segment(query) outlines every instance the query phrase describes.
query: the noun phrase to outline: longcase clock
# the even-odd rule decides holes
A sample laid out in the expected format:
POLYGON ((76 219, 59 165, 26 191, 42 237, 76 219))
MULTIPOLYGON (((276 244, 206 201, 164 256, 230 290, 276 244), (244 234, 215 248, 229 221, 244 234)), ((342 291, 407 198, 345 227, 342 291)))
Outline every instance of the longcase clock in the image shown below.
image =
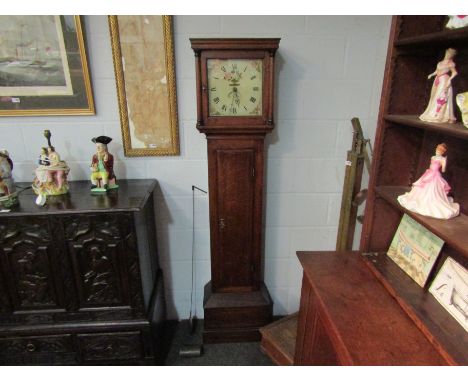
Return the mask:
POLYGON ((206 135, 208 143, 209 193, 211 248, 211 280, 204 288, 204 332, 203 337, 205 342, 221 342, 258 340, 260 336, 258 329, 272 321, 272 301, 262 278, 262 243, 264 176, 264 136, 274 128, 273 116, 274 108, 274 58, 280 39, 190 39, 196 58, 197 110, 197 129, 206 135))

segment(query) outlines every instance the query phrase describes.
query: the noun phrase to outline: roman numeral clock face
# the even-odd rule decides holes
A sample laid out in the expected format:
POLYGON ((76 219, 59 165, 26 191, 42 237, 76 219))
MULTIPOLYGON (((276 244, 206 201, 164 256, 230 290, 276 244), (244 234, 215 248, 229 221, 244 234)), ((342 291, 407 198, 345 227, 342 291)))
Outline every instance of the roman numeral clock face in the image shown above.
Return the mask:
POLYGON ((262 116, 262 100, 263 64, 261 59, 208 59, 207 64, 209 112, 209 116, 262 116))

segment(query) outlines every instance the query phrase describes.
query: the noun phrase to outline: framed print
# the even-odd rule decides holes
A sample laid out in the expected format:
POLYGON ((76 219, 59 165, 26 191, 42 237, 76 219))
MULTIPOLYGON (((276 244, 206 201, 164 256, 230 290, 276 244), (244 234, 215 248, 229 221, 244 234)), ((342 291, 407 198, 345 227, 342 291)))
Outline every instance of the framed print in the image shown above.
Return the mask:
POLYGON ((48 15, 28 16, 0 16, 0 116, 63 115, 94 115, 95 111, 82 28, 80 16, 66 16, 48 15))
POLYGON ((179 155, 179 146, 174 57, 172 26, 172 16, 109 16, 109 20, 121 124, 125 156, 156 156, 179 155))
POLYGON ((468 271, 460 264, 448 256, 433 282, 429 290, 430 292, 438 301, 462 326, 468 333, 468 271))
POLYGON ((392 241, 387 254, 394 262, 420 286, 424 287, 431 271, 445 242, 413 219, 408 215, 404 214, 392 241))

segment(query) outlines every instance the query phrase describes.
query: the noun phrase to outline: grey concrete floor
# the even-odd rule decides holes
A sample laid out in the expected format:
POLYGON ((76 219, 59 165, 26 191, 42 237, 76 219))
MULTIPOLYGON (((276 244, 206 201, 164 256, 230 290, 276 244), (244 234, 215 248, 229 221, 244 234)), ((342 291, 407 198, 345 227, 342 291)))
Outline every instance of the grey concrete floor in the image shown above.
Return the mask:
POLYGON ((179 356, 179 350, 187 345, 197 345, 202 344, 202 340, 203 320, 198 320, 193 335, 189 335, 189 324, 187 320, 174 324, 172 338, 169 343, 169 347, 165 365, 170 366, 267 366, 272 366, 274 365, 267 355, 262 352, 260 348, 260 342, 235 343, 215 344, 207 344, 203 345, 203 355, 199 357, 188 358, 179 356))

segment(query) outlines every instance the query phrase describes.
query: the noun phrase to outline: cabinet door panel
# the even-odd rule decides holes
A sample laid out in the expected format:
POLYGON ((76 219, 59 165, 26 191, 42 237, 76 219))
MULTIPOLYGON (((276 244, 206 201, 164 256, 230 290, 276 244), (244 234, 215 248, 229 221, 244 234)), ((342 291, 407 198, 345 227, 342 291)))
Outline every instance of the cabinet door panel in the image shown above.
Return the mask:
POLYGON ((71 259, 74 276, 79 298, 79 309, 119 306, 130 307, 130 292, 128 276, 129 271, 126 259, 133 254, 126 251, 126 230, 129 223, 125 216, 115 215, 92 215, 75 218, 64 219, 65 230, 68 243, 68 249, 71 259))
POLYGON ((93 238, 82 243, 73 243, 70 247, 70 251, 73 261, 80 300, 80 308, 96 306, 128 305, 128 298, 124 298, 123 294, 124 290, 121 279, 122 271, 119 260, 123 255, 118 243, 111 243, 101 240, 93 238))
POLYGON ((226 287, 233 289, 251 288, 252 282, 253 224, 254 190, 255 149, 219 149, 217 153, 217 189, 219 201, 218 208, 218 234, 217 259, 222 265, 218 270, 215 281, 219 289, 226 287))
POLYGON ((47 219, 36 218, 27 220, 21 219, 6 219, 0 226, 0 262, 1 272, 0 289, 7 293, 8 298, 4 297, 0 299, 2 307, 0 311, 6 311, 10 309, 16 312, 35 310, 63 309, 63 300, 61 290, 57 285, 58 281, 56 258, 47 219))
POLYGON ((320 315, 316 315, 315 321, 314 334, 314 341, 311 349, 308 362, 309 365, 324 366, 335 366, 339 365, 338 357, 333 346, 326 329, 320 317, 320 315))

